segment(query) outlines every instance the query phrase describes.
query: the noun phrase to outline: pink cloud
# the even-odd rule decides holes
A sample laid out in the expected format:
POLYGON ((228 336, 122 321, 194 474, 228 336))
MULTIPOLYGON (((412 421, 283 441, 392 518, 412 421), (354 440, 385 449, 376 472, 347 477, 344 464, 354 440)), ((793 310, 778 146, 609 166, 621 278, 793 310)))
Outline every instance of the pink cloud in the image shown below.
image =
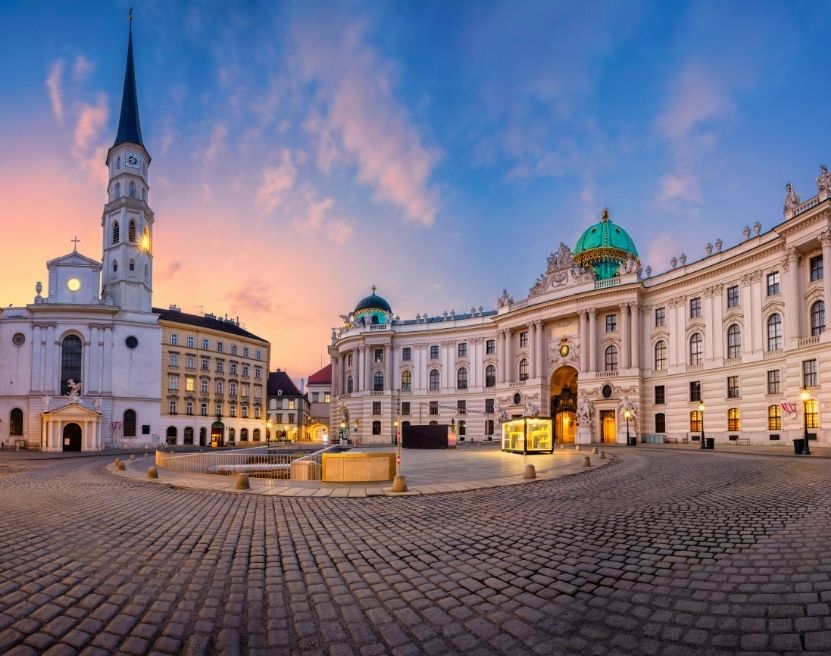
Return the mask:
POLYGON ((305 126, 318 137, 318 166, 327 172, 343 157, 357 165, 359 181, 373 188, 375 200, 392 204, 400 208, 406 220, 425 226, 432 225, 439 206, 438 192, 429 184, 429 178, 439 159, 438 151, 425 145, 407 110, 394 97, 389 65, 365 42, 365 26, 357 24, 347 25, 317 21, 296 26, 295 32, 299 61, 306 79, 317 83, 323 107, 313 112, 305 126))
POLYGON ((64 109, 62 97, 62 82, 65 63, 63 59, 58 59, 53 62, 48 75, 45 81, 50 101, 53 114, 59 123, 63 123, 64 113, 64 109))
POLYGON ((293 188, 297 176, 297 172, 292 160, 291 152, 287 148, 281 153, 279 165, 265 168, 260 172, 260 182, 255 193, 255 203, 262 213, 267 215, 274 211, 283 201, 287 192, 293 188))

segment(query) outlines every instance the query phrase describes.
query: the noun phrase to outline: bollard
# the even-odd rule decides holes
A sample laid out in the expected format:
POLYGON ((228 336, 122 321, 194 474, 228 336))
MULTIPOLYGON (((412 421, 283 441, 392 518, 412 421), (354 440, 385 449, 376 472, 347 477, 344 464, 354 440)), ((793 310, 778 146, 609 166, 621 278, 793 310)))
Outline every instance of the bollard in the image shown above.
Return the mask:
POLYGON ((594 454, 598 454, 599 452, 598 447, 593 447, 592 452, 594 454))
POLYGON ((236 478, 235 485, 235 489, 241 490, 245 490, 250 489, 249 476, 245 473, 239 473, 236 478))
POLYGON ((581 449, 580 450, 580 446, 578 443, 575 448, 575 450, 579 452, 581 449))
POLYGON ((148 454, 145 450, 144 455, 143 457, 146 458, 148 457, 148 454))
POLYGON ((156 479, 158 478, 158 474, 157 469, 155 466, 150 466, 147 471, 147 478, 150 479, 156 479))
POLYGON ((125 464, 125 463, 119 460, 117 460, 115 464, 115 466, 116 470, 120 471, 124 471, 126 469, 125 464))
POLYGON ((584 457, 583 467, 591 467, 591 463, 589 455, 584 457))
POLYGON ((564 450, 565 449, 565 445, 566 444, 562 443, 560 445, 560 450, 564 450))
POLYGON ((396 475, 394 478, 392 488, 392 492, 400 493, 407 492, 408 488, 407 486, 406 477, 402 475, 396 475))
POLYGON ((134 454, 130 454, 129 460, 131 461, 135 460, 135 456, 134 454))
POLYGON ((600 451, 600 459, 606 459, 606 456, 605 451, 600 451))
POLYGON ((535 479, 536 475, 535 466, 532 464, 527 464, 525 470, 524 479, 535 479))

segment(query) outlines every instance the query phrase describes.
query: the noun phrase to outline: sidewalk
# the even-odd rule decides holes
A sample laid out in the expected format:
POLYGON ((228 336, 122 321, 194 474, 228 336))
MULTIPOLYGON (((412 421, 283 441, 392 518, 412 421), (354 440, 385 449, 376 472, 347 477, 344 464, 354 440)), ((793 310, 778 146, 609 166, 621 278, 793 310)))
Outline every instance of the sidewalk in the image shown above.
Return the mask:
POLYGON ((146 479, 147 469, 155 462, 152 455, 125 461, 125 471, 116 471, 114 463, 107 465, 107 471, 137 481, 168 485, 178 488, 193 489, 273 496, 290 496, 324 498, 331 497, 412 496, 464 491, 528 483, 567 476, 595 469, 610 462, 610 458, 602 459, 600 454, 593 454, 591 448, 583 447, 579 452, 574 449, 556 450, 553 454, 523 455, 502 452, 494 449, 470 449, 427 451, 404 451, 402 455, 402 473, 408 480, 408 493, 392 493, 391 482, 342 484, 326 483, 319 481, 301 481, 249 478, 251 490, 234 490, 235 477, 206 474, 185 474, 157 468, 159 479, 146 479), (527 480, 523 478, 527 463, 535 466, 537 478, 527 480), (591 467, 583 467, 585 456, 590 457, 591 467))
POLYGON ((613 449, 622 448, 667 451, 700 452, 705 455, 716 452, 724 454, 756 455, 801 458, 831 458, 831 447, 827 447, 810 445, 811 452, 810 456, 795 455, 792 442, 788 441, 775 445, 741 445, 725 442, 716 442, 713 451, 700 448, 698 443, 680 444, 666 444, 638 443, 637 447, 628 447, 616 444, 604 445, 604 447, 613 449))

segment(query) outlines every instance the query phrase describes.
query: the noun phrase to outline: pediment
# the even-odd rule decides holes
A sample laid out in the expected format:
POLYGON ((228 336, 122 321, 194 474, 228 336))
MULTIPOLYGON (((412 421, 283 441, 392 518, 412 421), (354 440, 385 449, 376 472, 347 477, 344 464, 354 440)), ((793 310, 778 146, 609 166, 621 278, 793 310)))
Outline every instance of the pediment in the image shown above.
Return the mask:
POLYGON ((98 261, 83 255, 75 251, 47 262, 47 268, 60 267, 80 267, 101 268, 102 264, 98 261))
POLYGON ((55 419, 70 418, 83 418, 91 420, 97 419, 101 417, 101 413, 95 411, 86 407, 79 403, 75 402, 68 402, 62 407, 46 411, 42 415, 55 419))
POLYGON ((724 315, 723 320, 723 324, 738 323, 742 324, 743 318, 743 312, 732 309, 724 315))

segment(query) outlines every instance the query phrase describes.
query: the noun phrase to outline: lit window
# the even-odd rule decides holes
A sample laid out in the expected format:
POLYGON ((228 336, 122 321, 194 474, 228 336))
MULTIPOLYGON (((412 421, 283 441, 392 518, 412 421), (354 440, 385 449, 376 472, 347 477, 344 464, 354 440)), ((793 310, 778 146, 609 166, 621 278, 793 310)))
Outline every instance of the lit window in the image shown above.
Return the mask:
POLYGON ((690 412, 690 432, 696 432, 700 433, 702 429, 702 416, 701 411, 695 410, 690 412))
POLYGON ((728 411, 728 431, 740 431, 740 410, 737 408, 729 408, 728 411))
POLYGON ((779 405, 772 405, 768 407, 768 430, 773 431, 782 430, 782 422, 781 409, 779 405))

